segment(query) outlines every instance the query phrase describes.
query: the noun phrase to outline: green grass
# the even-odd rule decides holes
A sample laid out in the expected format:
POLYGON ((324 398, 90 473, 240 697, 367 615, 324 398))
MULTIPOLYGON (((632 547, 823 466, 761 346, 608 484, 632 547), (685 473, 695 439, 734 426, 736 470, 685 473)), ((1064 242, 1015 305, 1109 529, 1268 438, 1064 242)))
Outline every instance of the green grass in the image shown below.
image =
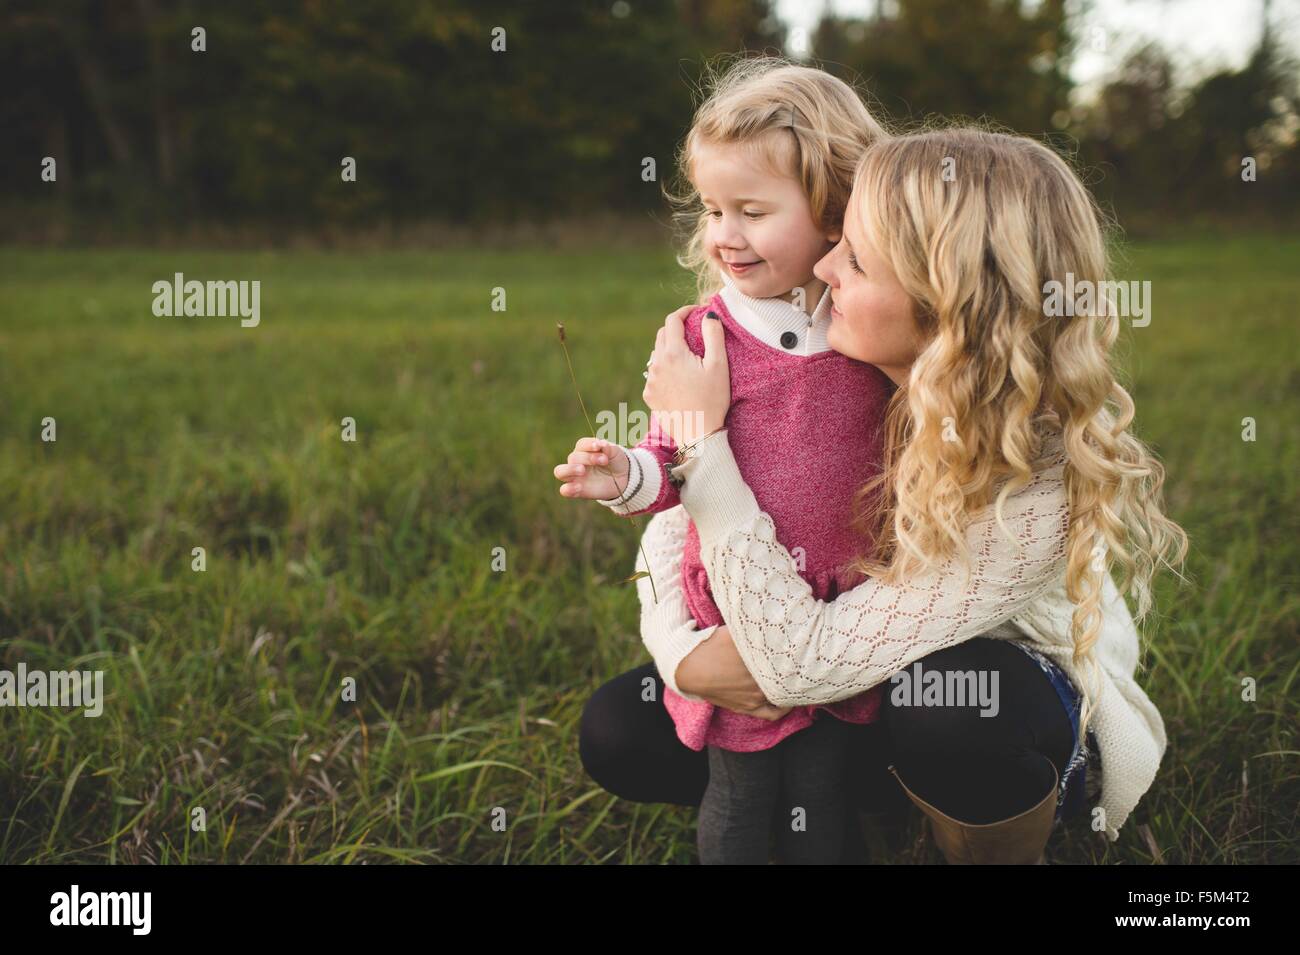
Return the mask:
MULTIPOLYGON (((107 700, 100 719, 52 708, 0 708, 0 862, 689 862, 695 858, 693 810, 621 802, 583 774, 575 734, 584 699, 604 680, 645 660, 630 574, 638 532, 602 507, 560 499, 551 471, 585 429, 554 329, 561 320, 589 408, 640 407, 643 366, 662 316, 682 301, 686 280, 666 250, 263 253, 2 250, 0 267, 0 667, 104 669, 107 700), (151 285, 178 270, 195 279, 260 279, 262 325, 244 330, 234 318, 154 318, 151 285), (339 439, 343 416, 357 419, 357 443, 339 439), (44 417, 57 419, 57 443, 39 440, 44 417), (490 310, 492 287, 506 288, 508 311, 490 310), (339 700, 344 677, 356 678, 357 703, 339 700), (194 546, 207 548, 207 571, 190 570, 194 546), (494 547, 506 548, 507 571, 492 572, 494 547), (194 807, 206 810, 206 832, 190 828, 194 807), (493 828, 494 808, 505 810, 506 831, 493 828)), ((1300 380, 1295 365, 1298 240, 1170 241, 1133 247, 1119 277, 1153 281, 1153 323, 1126 335, 1140 427, 1168 464, 1170 508, 1191 534, 1190 587, 1164 582, 1142 683, 1163 713, 1171 741, 1159 777, 1113 846, 1078 824, 1055 836, 1048 852, 1054 862, 1296 862, 1297 786, 1297 459, 1300 380), (1255 418, 1259 440, 1243 443, 1241 418, 1255 418), (1257 700, 1241 701, 1242 678, 1256 680, 1257 700)), ((897 861, 936 861, 931 845, 914 839, 897 861)))

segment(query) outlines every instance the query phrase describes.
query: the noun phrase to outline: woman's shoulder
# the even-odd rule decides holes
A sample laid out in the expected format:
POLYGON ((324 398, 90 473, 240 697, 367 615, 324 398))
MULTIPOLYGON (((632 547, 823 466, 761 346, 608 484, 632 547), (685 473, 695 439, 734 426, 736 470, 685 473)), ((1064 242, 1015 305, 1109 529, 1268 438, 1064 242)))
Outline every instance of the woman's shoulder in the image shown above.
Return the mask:
MULTIPOLYGON (((1007 494, 1006 501, 1009 505, 1014 500, 1019 507, 1027 506, 1036 501, 1048 502, 1055 501, 1059 506, 1067 500, 1065 468, 1068 462, 1068 454, 1060 432, 1047 430, 1041 433, 1028 461, 1028 478, 1015 481, 1011 492, 1007 494)), ((1014 481, 1012 477, 1005 481, 1014 481)))
POLYGON ((1063 499, 1067 496, 1065 471, 1068 463, 1068 455, 1062 438, 1058 432, 1044 437, 1032 464, 1033 476, 1031 485, 1036 486, 1040 493, 1063 499))
POLYGON ((1015 481, 1004 496, 1005 485, 1000 486, 992 502, 983 508, 973 521, 976 553, 1012 548, 1020 559, 1027 557, 1053 562, 1063 559, 1070 526, 1070 506, 1065 474, 1067 455, 1059 435, 1045 434, 1030 463, 1029 477, 1015 481))

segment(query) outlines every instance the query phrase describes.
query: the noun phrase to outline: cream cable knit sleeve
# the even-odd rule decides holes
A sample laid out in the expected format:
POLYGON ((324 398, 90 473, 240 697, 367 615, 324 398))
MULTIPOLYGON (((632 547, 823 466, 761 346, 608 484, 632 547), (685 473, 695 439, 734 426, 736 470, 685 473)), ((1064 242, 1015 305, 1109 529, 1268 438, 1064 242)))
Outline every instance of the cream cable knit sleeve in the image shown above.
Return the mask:
POLYGON ((696 456, 673 470, 684 479, 681 500, 697 526, 715 601, 727 623, 738 653, 769 701, 778 706, 825 704, 847 699, 883 682, 893 674, 937 650, 973 638, 1009 620, 1063 581, 1069 514, 1063 483, 1064 456, 1058 445, 1028 486, 1007 500, 1003 517, 1015 543, 999 528, 990 508, 969 526, 967 537, 972 558, 970 579, 957 558, 932 572, 893 586, 872 578, 828 603, 815 598, 787 550, 777 541, 770 516, 760 511, 753 494, 740 475, 724 431, 699 444, 696 456))
POLYGON ((682 692, 676 683, 676 669, 681 660, 717 630, 715 625, 699 631, 686 603, 681 571, 684 547, 690 519, 680 504, 654 515, 644 532, 635 565, 637 571, 649 569, 655 582, 653 592, 649 579, 643 576, 636 581, 641 605, 641 628, 642 638, 665 684, 687 700, 698 701, 703 698, 682 692))

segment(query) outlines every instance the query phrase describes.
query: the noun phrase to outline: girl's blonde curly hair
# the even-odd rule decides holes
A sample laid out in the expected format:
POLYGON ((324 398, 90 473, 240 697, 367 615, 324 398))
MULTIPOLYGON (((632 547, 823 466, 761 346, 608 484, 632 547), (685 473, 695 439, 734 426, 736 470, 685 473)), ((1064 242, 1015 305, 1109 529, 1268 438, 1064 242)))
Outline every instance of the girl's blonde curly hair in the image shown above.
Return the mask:
POLYGON ((737 59, 724 58, 707 65, 700 89, 704 98, 676 155, 676 177, 664 188, 683 238, 683 250, 677 257, 678 264, 695 274, 698 302, 703 303, 716 291, 721 281, 703 241, 708 218, 692 179, 692 168, 699 145, 740 144, 753 149, 769 169, 798 179, 808 199, 817 224, 827 230, 841 225, 855 169, 865 147, 888 135, 852 86, 819 69, 796 65, 781 57, 763 56, 737 59))
MULTIPOLYGON (((974 128, 948 128, 898 136, 868 148, 855 175, 853 219, 910 295, 923 344, 906 380, 892 396, 887 415, 884 472, 860 491, 854 503, 859 526, 876 544, 873 556, 857 562, 857 570, 896 581, 933 568, 942 560, 966 552, 964 527, 975 512, 993 502, 999 520, 1004 500, 1028 484, 1047 437, 1059 434, 1068 457, 1063 474, 1070 508, 1065 589, 1075 606, 1071 624, 1075 663, 1096 673, 1095 645, 1100 631, 1103 574, 1118 570, 1121 593, 1135 595, 1139 620, 1151 606, 1151 579, 1161 566, 1176 568, 1187 552, 1187 536, 1162 510, 1164 468, 1130 429, 1135 405, 1112 369, 1112 350, 1121 326, 1113 306, 1056 318, 1043 305, 1049 282, 1088 281, 1101 290, 1109 272, 1104 220, 1092 196, 1060 155, 1033 139, 974 128)), ((1084 694, 1079 739, 1084 739, 1097 687, 1084 694)))

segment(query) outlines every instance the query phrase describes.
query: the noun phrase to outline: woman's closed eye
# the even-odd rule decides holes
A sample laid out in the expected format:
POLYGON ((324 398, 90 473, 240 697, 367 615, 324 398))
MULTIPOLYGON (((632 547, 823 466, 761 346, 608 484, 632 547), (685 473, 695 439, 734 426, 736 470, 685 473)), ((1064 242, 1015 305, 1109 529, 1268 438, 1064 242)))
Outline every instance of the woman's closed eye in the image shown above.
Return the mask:
POLYGON ((851 268, 859 274, 865 274, 859 265, 855 255, 850 251, 848 258, 851 268))

